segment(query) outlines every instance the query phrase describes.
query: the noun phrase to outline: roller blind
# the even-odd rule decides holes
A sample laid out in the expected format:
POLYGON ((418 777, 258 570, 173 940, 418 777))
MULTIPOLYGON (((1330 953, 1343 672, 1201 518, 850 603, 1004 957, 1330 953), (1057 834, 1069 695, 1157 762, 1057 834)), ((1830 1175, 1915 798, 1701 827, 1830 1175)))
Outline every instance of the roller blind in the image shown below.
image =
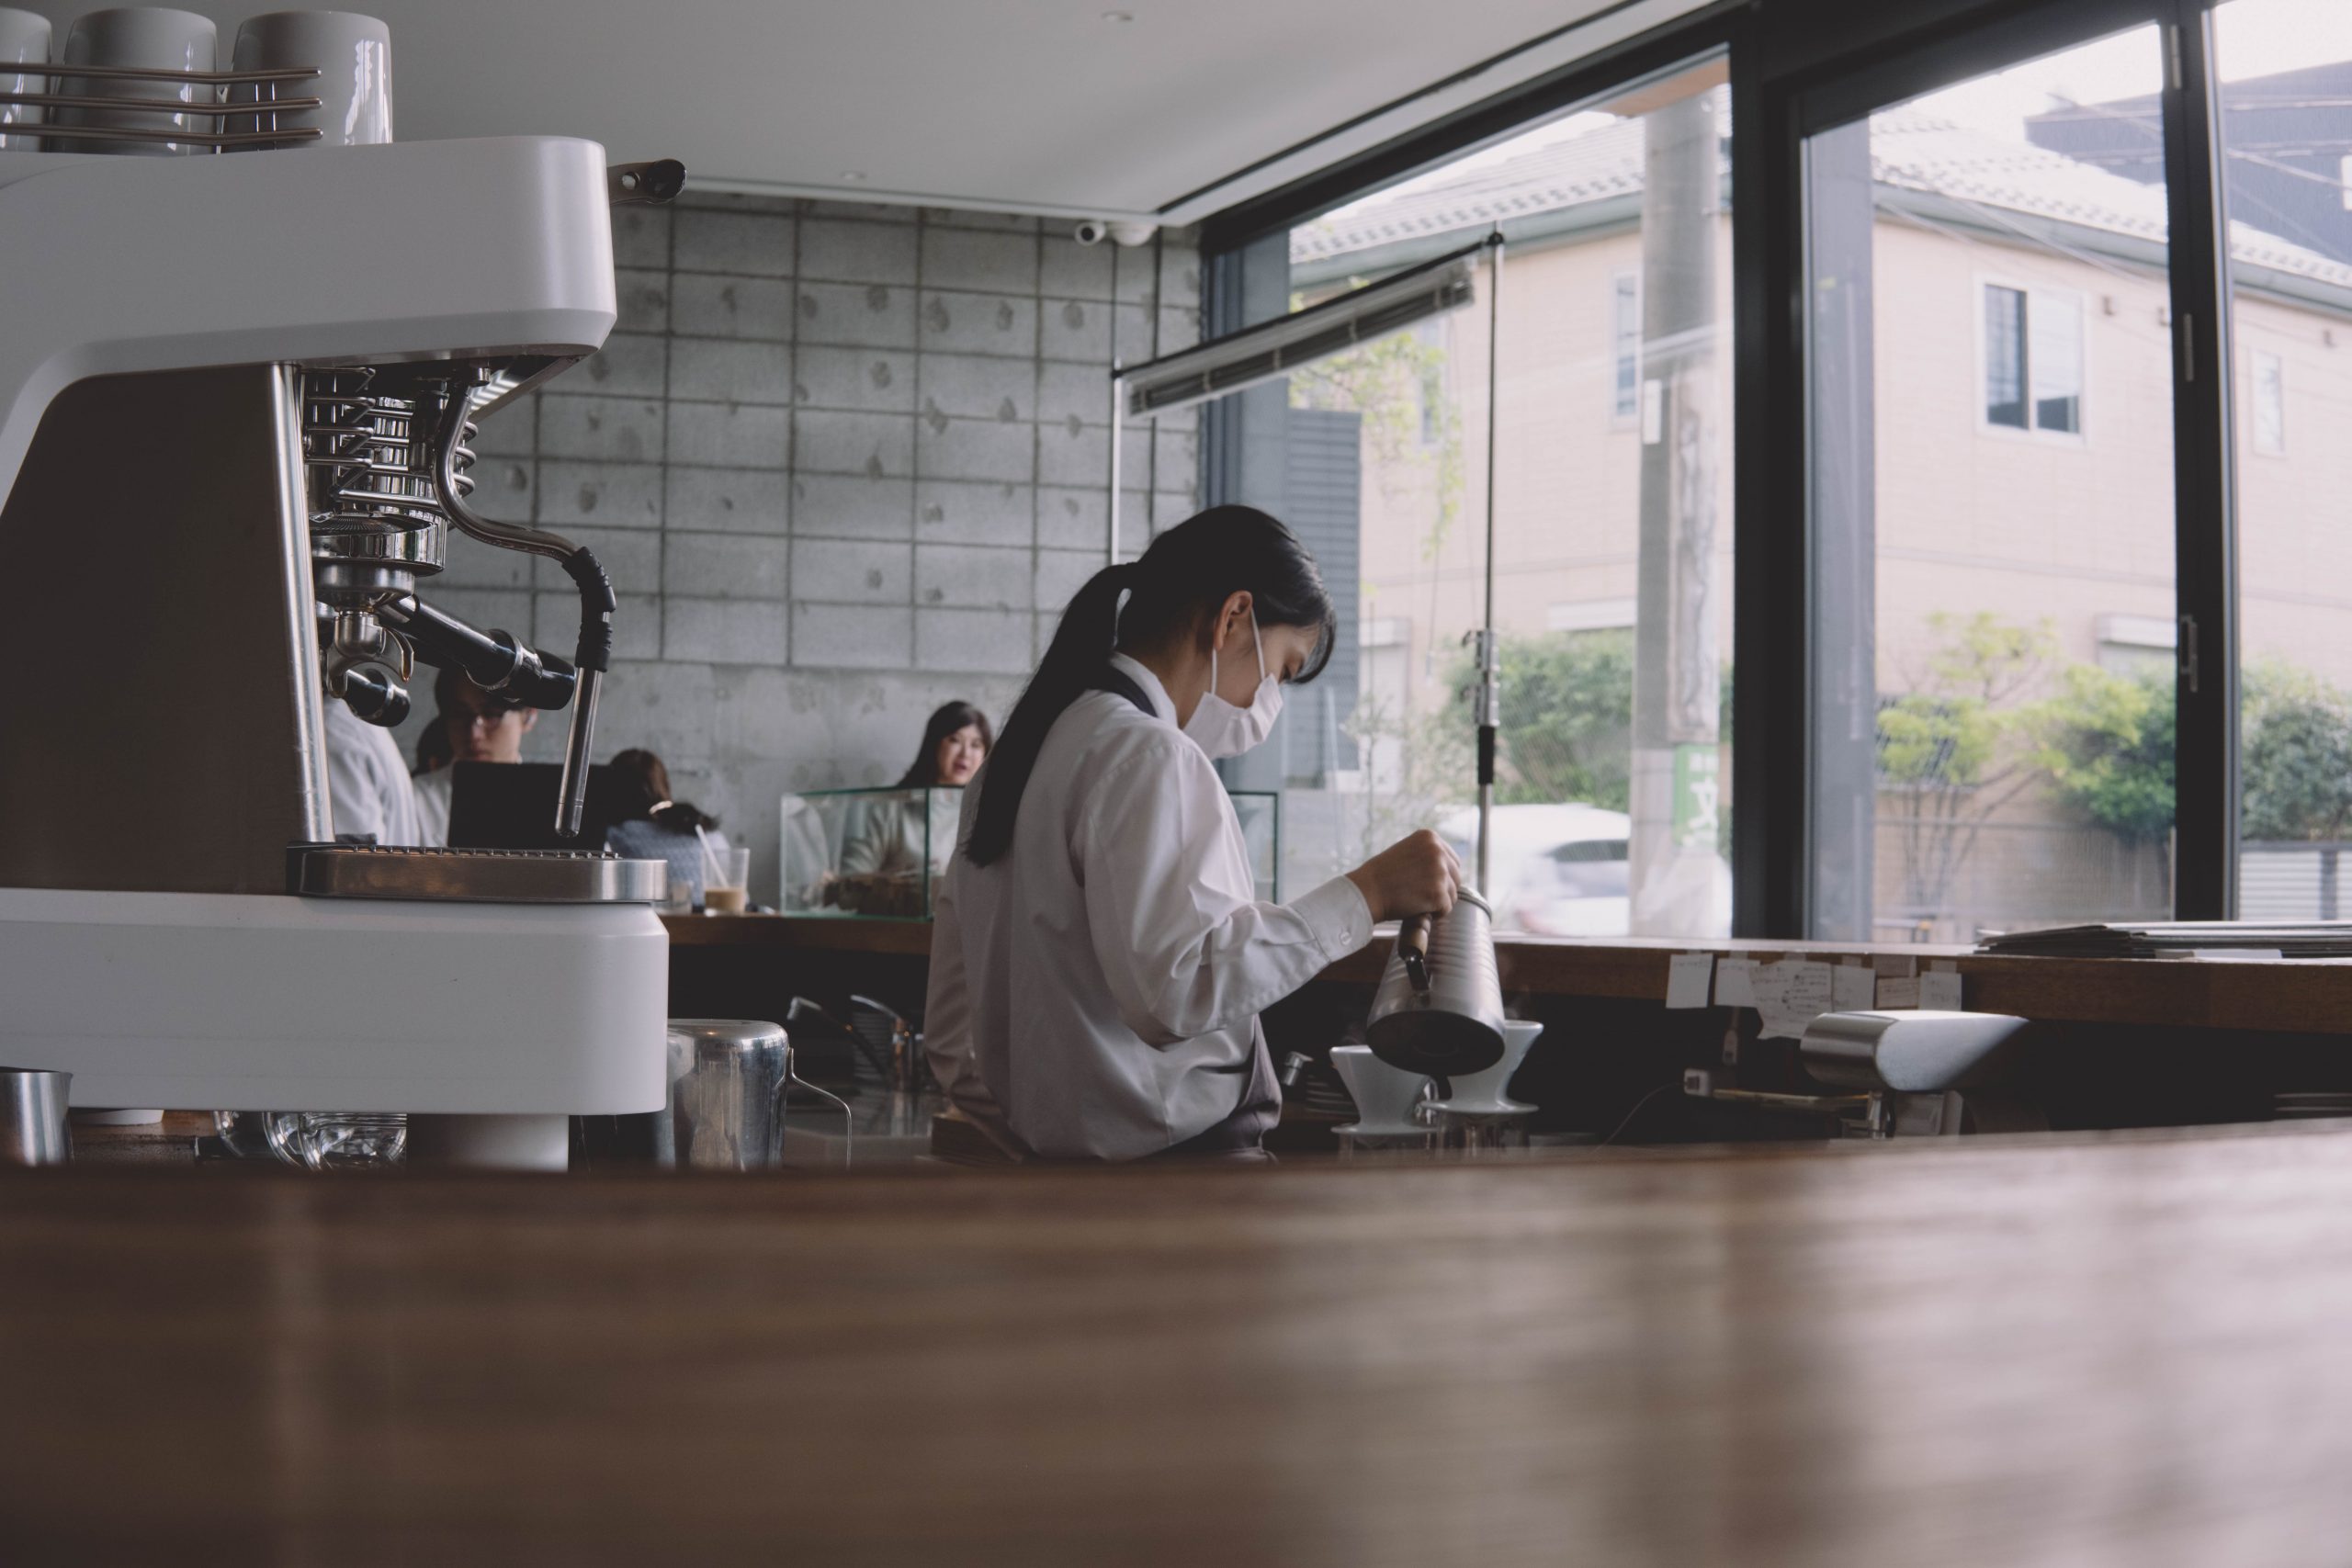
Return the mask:
POLYGON ((1306 365, 1475 301, 1474 259, 1490 242, 1483 240, 1332 299, 1117 373, 1123 409, 1129 417, 1148 417, 1170 412, 1289 374, 1306 365))

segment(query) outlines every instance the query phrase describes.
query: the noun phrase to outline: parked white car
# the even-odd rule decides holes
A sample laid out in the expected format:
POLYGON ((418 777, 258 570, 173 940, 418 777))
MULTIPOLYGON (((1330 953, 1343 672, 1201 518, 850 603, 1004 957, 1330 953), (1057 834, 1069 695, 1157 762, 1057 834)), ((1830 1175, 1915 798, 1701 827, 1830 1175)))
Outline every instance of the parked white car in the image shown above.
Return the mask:
MULTIPOLYGON (((1624 813, 1580 804, 1498 805, 1492 812, 1492 887, 1484 890, 1495 910, 1498 929, 1547 935, 1621 936, 1630 931, 1629 817, 1624 813)), ((1438 824, 1438 832, 1456 850, 1475 885, 1478 813, 1473 807, 1450 814, 1438 824)))

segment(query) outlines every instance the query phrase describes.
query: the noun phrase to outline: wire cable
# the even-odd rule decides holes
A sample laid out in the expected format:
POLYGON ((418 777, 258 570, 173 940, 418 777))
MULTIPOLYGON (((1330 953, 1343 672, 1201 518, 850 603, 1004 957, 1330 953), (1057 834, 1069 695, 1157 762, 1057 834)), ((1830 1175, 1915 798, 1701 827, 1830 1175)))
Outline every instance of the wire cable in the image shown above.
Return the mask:
POLYGON ((1679 1088, 1681 1082, 1679 1078, 1657 1086, 1639 1099, 1616 1126, 1594 1146, 1606 1147, 1628 1128, 1642 1111, 1662 1093, 1679 1088))

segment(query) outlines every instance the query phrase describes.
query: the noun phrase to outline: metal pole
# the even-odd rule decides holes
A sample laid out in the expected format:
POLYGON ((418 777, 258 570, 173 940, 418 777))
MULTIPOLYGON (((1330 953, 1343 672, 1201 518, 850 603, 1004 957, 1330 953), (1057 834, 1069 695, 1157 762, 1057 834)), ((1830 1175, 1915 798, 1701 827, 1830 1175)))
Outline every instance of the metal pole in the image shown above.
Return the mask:
POLYGON ((1498 731, 1498 655, 1496 615, 1497 430, 1498 425, 1499 306, 1505 243, 1498 228, 1487 239, 1490 258, 1488 403, 1487 417, 1486 555, 1484 620, 1476 639, 1479 677, 1477 703, 1477 773, 1479 826, 1476 862, 1477 886, 1482 892, 1491 893, 1491 828, 1498 731))
POLYGON ((1112 395, 1110 474, 1110 489, 1107 510, 1108 519, 1107 558, 1109 565, 1118 565, 1122 558, 1120 510, 1122 496, 1122 458, 1125 391, 1124 375, 1118 363, 1114 358, 1111 378, 1112 395))

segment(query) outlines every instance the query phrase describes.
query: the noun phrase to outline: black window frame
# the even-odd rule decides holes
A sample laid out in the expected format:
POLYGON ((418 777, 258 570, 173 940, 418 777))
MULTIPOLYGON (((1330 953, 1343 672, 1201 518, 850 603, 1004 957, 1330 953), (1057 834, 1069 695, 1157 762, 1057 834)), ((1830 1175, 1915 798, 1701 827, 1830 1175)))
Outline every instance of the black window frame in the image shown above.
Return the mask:
MULTIPOLYGON (((1714 5, 1205 220, 1201 230, 1211 322, 1237 326, 1244 254, 1310 218, 1650 73, 1718 49, 1727 53, 1732 95, 1734 570, 1733 863, 1735 935, 1787 941, 1823 929, 1815 724, 1851 696, 1816 639, 1822 602, 1839 589, 1820 580, 1812 521, 1805 203, 1807 138, 1936 89, 2142 24, 2159 27, 2168 60, 2162 106, 2169 226, 2179 682, 2174 912, 2181 919, 2229 919, 2236 910, 2238 719, 2237 579, 2234 541, 2229 280, 2210 11, 2222 0, 1913 0, 1902 7, 1833 0, 1753 0, 1714 5)), ((1238 425, 1212 414, 1204 425, 1204 470, 1211 481, 1239 460, 1238 425)))
MULTIPOLYGON (((2231 919, 2236 912, 2238 718, 2237 595, 2231 420, 2230 355, 2226 218, 2219 173, 2218 118, 2210 85, 2211 0, 2050 0, 2037 6, 1991 6, 1917 39, 1890 40, 1858 59, 1838 60, 1773 85, 1778 103, 1772 164, 1791 182, 1779 189, 1773 266, 1797 306, 1775 321, 1778 363, 1805 366, 1811 324, 1802 306, 1805 227, 1801 172, 1807 141, 1928 92, 2138 26, 2156 27, 2166 65, 2161 105, 2168 210, 2174 419, 2176 612, 2181 627, 2177 658, 2174 914, 2180 919, 2231 919)), ((1823 658, 1808 656, 1793 698, 1766 722, 1794 726, 1809 741, 1800 784, 1784 775, 1776 782, 1808 825, 1800 864, 1780 859, 1763 930, 1795 936, 1851 928, 1851 910, 1832 908, 1814 873, 1826 857, 1814 780, 1816 715, 1836 699, 1823 658)), ((1764 405, 1772 440, 1792 443, 1797 458, 1778 469, 1770 506, 1800 523, 1808 564, 1823 543, 1813 536, 1813 485, 1802 458, 1810 426, 1805 399, 1764 405)), ((1824 637, 1816 598, 1805 614, 1803 644, 1817 650, 1824 637)))

